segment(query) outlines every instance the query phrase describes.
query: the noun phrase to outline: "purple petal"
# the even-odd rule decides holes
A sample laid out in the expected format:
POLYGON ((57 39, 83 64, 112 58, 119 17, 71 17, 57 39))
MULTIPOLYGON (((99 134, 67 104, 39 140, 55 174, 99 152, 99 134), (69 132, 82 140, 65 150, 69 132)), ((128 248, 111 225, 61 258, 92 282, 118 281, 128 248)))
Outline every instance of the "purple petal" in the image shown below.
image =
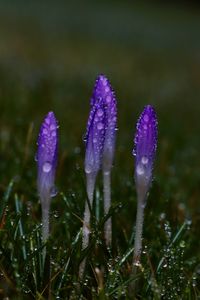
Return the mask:
POLYGON ((109 81, 104 75, 99 75, 96 81, 95 87, 93 93, 91 101, 91 105, 93 105, 99 101, 102 101, 105 109, 105 137, 103 155, 103 161, 104 171, 109 171, 112 165, 114 153, 115 145, 116 133, 117 113, 116 100, 115 96, 114 91, 113 91, 109 81))
POLYGON ((88 173, 97 173, 100 168, 101 164, 103 148, 105 136, 105 111, 104 106, 102 101, 100 100, 99 102, 95 103, 91 110, 88 121, 86 136, 85 140, 86 142, 85 168, 85 172, 88 173))
POLYGON ((41 126, 39 135, 38 140, 38 149, 36 158, 38 167, 38 189, 40 194, 44 192, 49 194, 54 187, 54 181, 57 162, 57 158, 58 136, 58 125, 57 121, 53 112, 49 112, 45 118, 41 126))
POLYGON ((134 154, 136 157, 136 168, 135 175, 137 178, 141 177, 145 177, 147 182, 150 183, 152 176, 152 172, 153 164, 157 146, 157 117, 154 109, 151 105, 147 105, 144 109, 138 120, 137 125, 136 133, 134 141, 135 143, 134 154))

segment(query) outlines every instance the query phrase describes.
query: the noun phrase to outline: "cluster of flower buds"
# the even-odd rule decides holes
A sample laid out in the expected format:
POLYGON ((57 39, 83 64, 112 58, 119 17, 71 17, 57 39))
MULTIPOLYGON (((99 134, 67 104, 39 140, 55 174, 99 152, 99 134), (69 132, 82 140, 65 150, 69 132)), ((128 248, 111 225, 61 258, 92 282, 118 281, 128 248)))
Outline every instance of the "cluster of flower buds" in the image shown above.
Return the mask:
POLYGON ((91 100, 91 110, 88 121, 86 137, 85 136, 86 145, 85 168, 85 173, 92 173, 96 174, 99 170, 102 165, 104 171, 110 172, 112 166, 114 153, 116 133, 117 112, 115 95, 109 82, 107 78, 103 75, 99 75, 96 82, 91 100))
MULTIPOLYGON (((102 166, 104 181, 104 206, 105 214, 107 214, 111 205, 110 186, 110 175, 113 162, 116 134, 117 112, 115 95, 107 78, 103 75, 99 75, 96 81, 91 101, 91 109, 88 121, 86 137, 85 169, 87 180, 87 194, 91 205, 93 201, 94 185, 95 187, 96 175, 102 166)), ((90 213, 86 203, 84 218, 83 235, 83 249, 88 245, 88 240, 90 213)), ((107 246, 111 245, 111 234, 112 230, 111 225, 111 221, 110 219, 105 222, 105 236, 107 246)))
MULTIPOLYGON (((85 161, 85 169, 87 184, 87 192, 89 203, 86 201, 83 225, 83 250, 87 247, 89 242, 90 224, 90 211, 88 203, 92 208, 93 197, 97 173, 102 168, 103 173, 104 195, 104 210, 107 215, 111 204, 111 195, 110 178, 113 161, 115 147, 117 115, 116 98, 108 79, 103 75, 99 75, 96 81, 91 100, 91 108, 87 125, 87 129, 85 137, 86 146, 85 161)), ((147 105, 140 116, 136 128, 136 133, 134 141, 135 145, 133 153, 136 158, 135 163, 135 178, 137 194, 137 212, 135 238, 134 256, 133 261, 134 265, 139 264, 142 245, 142 232, 144 213, 148 192, 152 181, 152 173, 157 144, 157 117, 154 109, 151 105, 147 105)), ((49 112, 42 123, 38 139, 38 149, 36 157, 38 168, 38 174, 37 185, 42 207, 43 241, 47 240, 49 233, 49 213, 51 197, 56 194, 54 185, 57 162, 58 142, 58 124, 53 112, 49 112)), ((111 245, 112 234, 111 218, 105 222, 105 238, 107 246, 111 245)), ((80 272, 83 275, 84 265, 83 263, 80 272)))

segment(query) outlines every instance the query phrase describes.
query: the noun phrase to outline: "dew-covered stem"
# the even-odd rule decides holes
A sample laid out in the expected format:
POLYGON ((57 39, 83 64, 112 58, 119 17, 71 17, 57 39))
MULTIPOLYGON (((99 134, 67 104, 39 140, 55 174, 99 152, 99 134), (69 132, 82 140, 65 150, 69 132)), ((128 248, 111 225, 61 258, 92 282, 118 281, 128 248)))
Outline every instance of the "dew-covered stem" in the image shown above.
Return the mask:
POLYGON ((40 201, 43 203, 42 208, 42 240, 44 244, 47 240, 49 236, 49 216, 50 204, 50 200, 51 200, 49 196, 49 199, 44 199, 40 201))
MULTIPOLYGON (((41 200, 40 198, 42 205, 41 204, 42 213, 42 240, 43 244, 45 244, 49 236, 49 219, 50 203, 51 199, 50 195, 46 195, 41 196, 41 200)), ((46 252, 46 245, 43 249, 43 261, 45 264, 46 252)))
POLYGON ((94 193, 94 189, 96 177, 96 174, 92 173, 86 173, 87 189, 87 194, 88 200, 85 204, 84 218, 83 221, 83 234, 82 245, 82 249, 84 249, 87 247, 88 247, 89 242, 90 226, 90 209, 88 203, 89 200, 90 206, 91 208, 92 206, 94 193))
MULTIPOLYGON (((87 248, 89 244, 90 228, 90 220, 91 216, 90 209, 91 206, 92 208, 94 194, 94 190, 96 178, 96 173, 92 172, 88 173, 86 173, 86 185, 88 201, 85 202, 85 208, 83 221, 82 238, 82 250, 86 249, 87 248), (88 203, 89 200, 89 205, 88 203), (90 207, 89 206, 90 203, 90 207)), ((79 276, 82 280, 83 277, 84 271, 85 270, 86 258, 84 258, 80 265, 79 270, 79 276)))
POLYGON ((134 247, 133 264, 133 269, 134 267, 134 266, 138 266, 140 264, 140 260, 142 245, 142 233, 143 229, 144 213, 145 203, 145 199, 140 197, 138 200, 137 205, 137 214, 136 218, 135 237, 134 247))
MULTIPOLYGON (((105 215, 107 215, 109 211, 111 204, 111 173, 109 172, 103 172, 103 179, 104 197, 104 211, 105 215)), ((105 223, 104 228, 105 238, 106 244, 109 248, 111 246, 112 240, 112 221, 110 217, 105 223)))

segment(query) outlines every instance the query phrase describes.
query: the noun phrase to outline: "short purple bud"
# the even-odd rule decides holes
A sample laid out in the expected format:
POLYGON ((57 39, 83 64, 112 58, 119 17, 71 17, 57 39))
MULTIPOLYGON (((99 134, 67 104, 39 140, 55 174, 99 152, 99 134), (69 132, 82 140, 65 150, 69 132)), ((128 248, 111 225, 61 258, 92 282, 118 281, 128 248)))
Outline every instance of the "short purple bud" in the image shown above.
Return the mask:
POLYGON ((51 197, 54 189, 55 172, 57 164, 57 160, 58 138, 58 125, 57 121, 53 112, 49 112, 45 118, 41 126, 39 135, 38 140, 38 149, 36 157, 38 168, 38 177, 37 181, 38 191, 41 199, 51 197))
POLYGON ((137 125, 136 133, 134 143, 135 141, 135 147, 133 153, 136 157, 135 178, 136 182, 137 190, 141 190, 141 187, 145 193, 147 192, 152 180, 152 174, 153 164, 157 146, 157 117, 154 109, 151 105, 147 105, 144 109, 138 120, 137 125))

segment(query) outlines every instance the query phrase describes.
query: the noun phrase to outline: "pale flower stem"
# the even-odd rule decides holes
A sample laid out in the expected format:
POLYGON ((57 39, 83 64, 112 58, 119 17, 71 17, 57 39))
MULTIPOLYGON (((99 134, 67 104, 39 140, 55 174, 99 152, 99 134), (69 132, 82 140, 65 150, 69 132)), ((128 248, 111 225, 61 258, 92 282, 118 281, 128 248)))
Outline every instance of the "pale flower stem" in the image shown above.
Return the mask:
POLYGON ((136 226, 135 233, 134 251, 133 264, 136 265, 140 263, 140 258, 142 246, 142 233, 143 229, 144 211, 144 201, 143 199, 139 199, 137 206, 136 226))
POLYGON ((49 208, 46 208, 46 207, 42 209, 42 239, 44 243, 45 243, 49 236, 49 208))
MULTIPOLYGON (((90 227, 90 218, 91 216, 89 206, 87 201, 86 200, 84 215, 83 224, 83 228, 82 233, 83 231, 82 242, 82 250, 83 250, 88 247, 89 243, 90 227)), ((96 178, 96 174, 92 173, 86 173, 87 185, 87 196, 91 207, 92 207, 94 191, 95 180, 96 178)), ((84 258, 80 265, 79 270, 79 276, 82 280, 84 272, 86 263, 86 258, 84 258)))
MULTIPOLYGON (((140 259, 142 247, 142 236, 143 226, 144 216, 145 200, 145 196, 142 196, 142 197, 138 195, 137 207, 136 226, 135 230, 135 234, 134 251, 133 258, 132 275, 135 276, 137 275, 138 267, 140 267, 140 259)), ((130 286, 129 288, 132 295, 133 295, 136 293, 137 287, 137 283, 135 280, 130 286)))
MULTIPOLYGON (((44 244, 47 240, 49 236, 49 219, 50 201, 50 196, 46 196, 41 198, 42 208, 42 241, 44 244)), ((43 249, 43 257, 45 263, 46 251, 46 245, 43 249)))
MULTIPOLYGON (((109 172, 103 172, 103 179, 104 197, 104 213, 105 215, 108 214, 111 204, 111 173, 109 172)), ((110 217, 105 223, 104 227, 105 239, 107 247, 110 247, 112 243, 112 221, 110 217)))

